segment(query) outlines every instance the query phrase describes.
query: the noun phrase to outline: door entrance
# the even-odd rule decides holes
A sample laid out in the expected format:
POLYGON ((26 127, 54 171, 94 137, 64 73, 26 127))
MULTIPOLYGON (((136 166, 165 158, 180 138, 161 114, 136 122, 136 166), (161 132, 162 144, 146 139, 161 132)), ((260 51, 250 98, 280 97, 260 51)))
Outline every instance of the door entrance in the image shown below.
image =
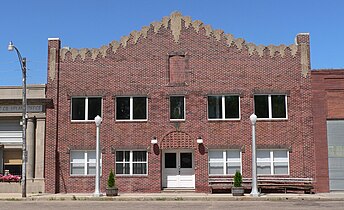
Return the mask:
POLYGON ((170 151, 168 150, 163 153, 163 188, 195 188, 195 183, 194 164, 193 151, 170 151))

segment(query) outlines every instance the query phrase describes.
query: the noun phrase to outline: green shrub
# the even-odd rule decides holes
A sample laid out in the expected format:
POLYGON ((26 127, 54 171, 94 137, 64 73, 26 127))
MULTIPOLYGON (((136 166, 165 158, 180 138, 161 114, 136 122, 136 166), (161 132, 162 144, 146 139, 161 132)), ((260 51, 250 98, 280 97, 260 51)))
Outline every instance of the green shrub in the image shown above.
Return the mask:
POLYGON ((115 182, 115 177, 113 172, 111 168, 111 170, 108 178, 108 187, 111 188, 115 187, 116 183, 115 182))
POLYGON ((242 176, 240 172, 241 171, 236 171, 234 178, 234 187, 241 187, 242 185, 242 176))

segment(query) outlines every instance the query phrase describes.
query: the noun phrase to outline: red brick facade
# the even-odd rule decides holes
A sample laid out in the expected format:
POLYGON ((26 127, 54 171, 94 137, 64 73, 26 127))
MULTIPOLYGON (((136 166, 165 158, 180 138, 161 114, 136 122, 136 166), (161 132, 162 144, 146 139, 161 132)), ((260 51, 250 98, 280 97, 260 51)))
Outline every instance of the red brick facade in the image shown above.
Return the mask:
POLYGON ((288 120, 257 120, 257 148, 285 148, 289 150, 290 177, 315 178, 315 151, 313 135, 313 122, 311 100, 311 86, 309 58, 309 34, 297 34, 296 44, 288 46, 257 46, 242 39, 234 39, 232 35, 224 33, 220 30, 214 30, 207 25, 175 13, 159 22, 155 22, 122 38, 120 42, 113 42, 99 49, 68 49, 60 48, 60 41, 56 39, 49 40, 48 49, 48 73, 47 98, 53 99, 54 109, 47 110, 47 126, 45 170, 46 192, 94 192, 94 176, 70 176, 70 149, 95 149, 95 122, 71 122, 71 96, 102 96, 103 102, 101 133, 102 163, 101 191, 105 191, 108 173, 115 167, 115 150, 120 149, 144 149, 148 151, 148 176, 117 176, 117 182, 120 192, 160 192, 162 188, 162 152, 166 149, 192 149, 194 156, 196 192, 208 192, 208 149, 217 148, 225 149, 237 148, 242 150, 242 167, 243 177, 251 177, 251 126, 249 117, 254 111, 253 95, 257 93, 279 93, 287 95, 287 106, 288 120), (239 94, 240 98, 240 119, 209 121, 207 116, 207 95, 239 94), (116 122, 116 96, 148 96, 148 120, 141 122, 116 122), (170 95, 184 95, 186 107, 185 121, 171 122, 169 116, 169 99, 170 95), (153 137, 157 138, 158 144, 153 146, 150 141, 153 137), (204 144, 198 145, 195 140, 201 136, 204 144), (184 70, 183 78, 176 78, 184 70))
POLYGON ((323 69, 321 70, 312 71, 312 81, 313 97, 312 101, 313 107, 314 129, 314 135, 316 151, 316 168, 317 192, 329 192, 329 172, 328 155, 327 132, 326 120, 340 120, 344 119, 344 85, 343 81, 344 77, 344 69, 339 70, 323 69))

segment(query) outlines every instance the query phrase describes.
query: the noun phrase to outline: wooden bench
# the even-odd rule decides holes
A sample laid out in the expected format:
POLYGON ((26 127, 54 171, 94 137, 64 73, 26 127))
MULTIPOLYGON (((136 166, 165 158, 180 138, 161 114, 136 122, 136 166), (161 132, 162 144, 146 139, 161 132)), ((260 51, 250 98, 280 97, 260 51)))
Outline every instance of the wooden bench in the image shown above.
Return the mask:
POLYGON ((290 178, 270 177, 258 177, 258 179, 257 184, 260 192, 265 189, 270 190, 283 190, 286 194, 288 190, 297 191, 303 191, 308 194, 312 192, 310 191, 314 188, 313 183, 313 179, 311 178, 290 178))
MULTIPOLYGON (((230 192, 234 182, 233 177, 211 177, 208 179, 209 183, 210 191, 212 194, 214 190, 217 191, 228 191, 230 192)), ((250 189, 251 187, 251 179, 249 178, 243 178, 242 186, 246 189, 250 189)))
MULTIPOLYGON (((288 190, 297 191, 304 191, 304 193, 310 193, 313 188, 313 178, 294 178, 272 177, 258 177, 257 182, 257 186, 260 193, 263 190, 270 190, 272 191, 283 190, 286 194, 288 190)), ((212 193, 215 191, 231 191, 233 184, 233 177, 209 177, 208 182, 209 182, 210 192, 212 193)), ((251 178, 243 178, 242 186, 247 190, 251 189, 251 178)))

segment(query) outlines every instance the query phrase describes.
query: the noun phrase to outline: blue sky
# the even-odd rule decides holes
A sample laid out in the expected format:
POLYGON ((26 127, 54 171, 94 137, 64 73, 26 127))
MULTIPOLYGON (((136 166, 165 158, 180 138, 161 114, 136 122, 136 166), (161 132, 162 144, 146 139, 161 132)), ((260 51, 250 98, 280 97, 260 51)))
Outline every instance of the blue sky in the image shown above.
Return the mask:
POLYGON ((113 40, 120 40, 121 36, 127 35, 134 30, 138 30, 154 21, 160 21, 164 16, 168 16, 174 11, 179 11, 185 16, 191 16, 192 20, 200 20, 206 24, 210 24, 213 29, 222 29, 226 33, 233 34, 235 38, 243 38, 248 42, 267 45, 292 44, 297 33, 309 32, 311 39, 311 61, 312 69, 329 68, 344 68, 344 1, 340 0, 220 0, 130 0, 123 1, 107 0, 61 0, 57 1, 47 0, 1 0, 0 5, 0 85, 21 85, 21 70, 16 53, 7 51, 8 42, 12 40, 23 56, 27 58, 28 77, 27 84, 46 84, 47 58, 47 38, 52 37, 60 37, 63 46, 68 46, 74 48, 98 48, 109 43, 113 40))

